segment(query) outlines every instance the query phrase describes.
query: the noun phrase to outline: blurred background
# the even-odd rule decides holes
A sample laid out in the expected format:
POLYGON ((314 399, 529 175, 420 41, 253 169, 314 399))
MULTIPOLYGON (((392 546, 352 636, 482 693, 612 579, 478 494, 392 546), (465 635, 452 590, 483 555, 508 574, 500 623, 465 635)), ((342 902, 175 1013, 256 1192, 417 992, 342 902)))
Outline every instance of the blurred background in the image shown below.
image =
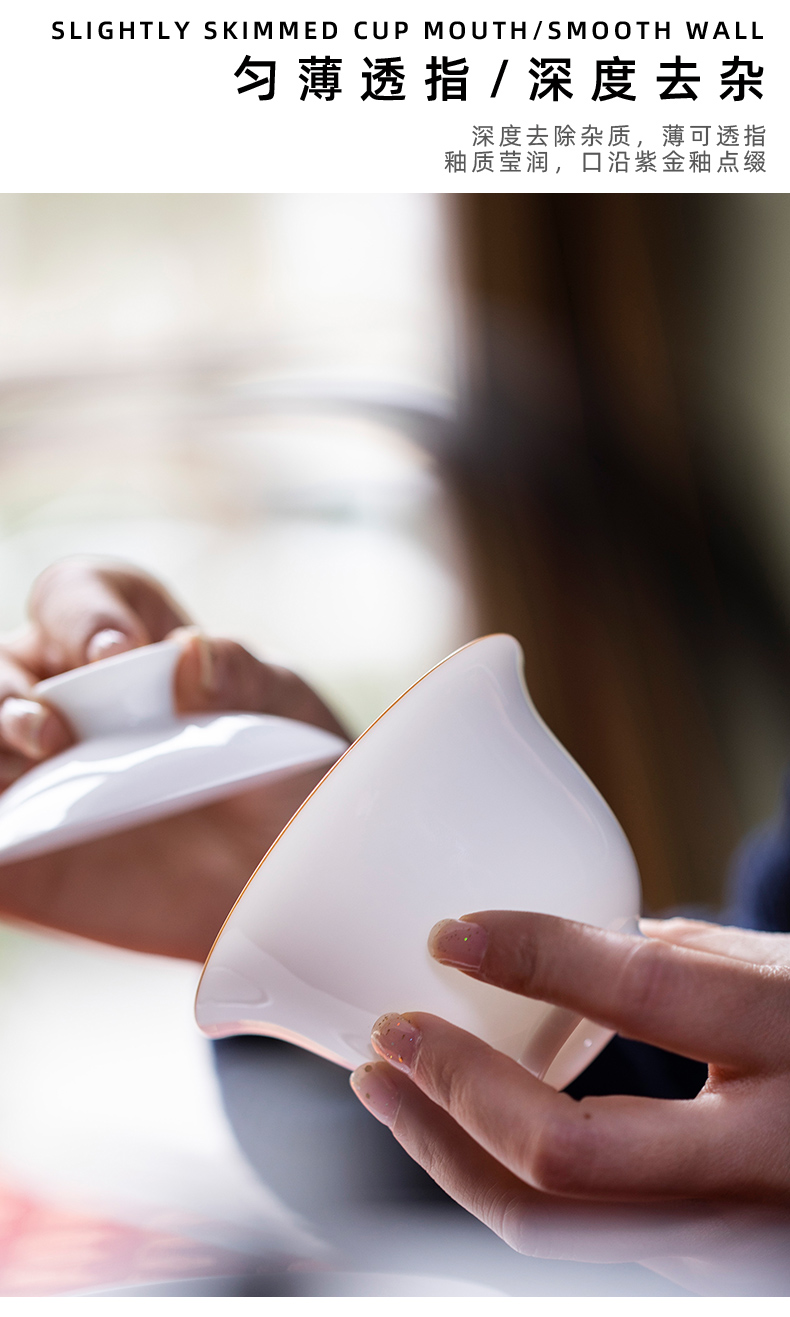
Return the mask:
MULTIPOLYGON (((525 647, 527 680, 539 711, 609 800, 637 852, 648 911, 719 907, 737 840, 775 812, 790 744, 790 204, 788 196, 501 196, 7 195, 0 197, 0 632, 20 625, 32 579, 53 559, 75 553, 120 555, 156 573, 202 625, 302 671, 357 734, 426 669, 478 633, 513 632, 525 647)), ((323 1256, 244 1162, 222 1111, 209 1050, 190 1019, 197 967, 42 934, 4 930, 0 955, 0 1294, 67 1293, 104 1284, 245 1271, 251 1260, 323 1256)), ((598 1293, 587 1272, 570 1285, 567 1272, 508 1292, 598 1293)), ((509 1264, 498 1251, 473 1274, 497 1285, 509 1264)), ((632 1271, 601 1283, 639 1293, 632 1271)))
POLYGON ((526 648, 528 681, 540 711, 611 802, 638 853, 649 908, 717 903, 734 843, 774 809, 789 739, 790 453, 787 431, 790 201, 782 196, 285 196, 7 195, 0 199, 0 629, 20 624, 29 583, 50 560, 71 552, 106 553, 137 561, 162 577, 201 623, 301 669, 358 733, 431 664, 481 631, 511 630, 526 648))
POLYGON ((73 196, 0 198, 0 628, 18 623, 31 579, 52 557, 73 552, 109 553, 139 562, 164 579, 201 623, 296 665, 328 694, 357 732, 361 730, 425 668, 472 633, 451 516, 430 456, 432 428, 447 425, 455 406, 455 321, 446 266, 447 238, 439 206, 431 197, 73 196))

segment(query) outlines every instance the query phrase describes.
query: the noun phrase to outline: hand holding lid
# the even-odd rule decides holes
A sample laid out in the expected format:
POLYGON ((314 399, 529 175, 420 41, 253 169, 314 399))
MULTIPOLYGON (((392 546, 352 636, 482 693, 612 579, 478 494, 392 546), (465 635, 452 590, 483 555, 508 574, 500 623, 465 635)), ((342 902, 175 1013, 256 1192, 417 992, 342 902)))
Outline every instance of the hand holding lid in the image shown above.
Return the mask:
POLYGON ((173 698, 173 677, 181 645, 174 639, 120 654, 43 681, 34 688, 33 696, 58 708, 80 739, 70 748, 32 769, 0 797, 0 864, 40 854, 188 809, 253 786, 272 776, 303 766, 333 762, 347 745, 331 732, 293 720, 247 712, 179 716, 173 698))
POLYGON ((47 570, 32 589, 29 627, 0 643, 0 914, 135 948, 202 960, 230 906, 259 858, 346 743, 337 722, 318 696, 294 673, 259 661, 239 644, 183 629, 189 618, 154 579, 124 564, 68 559, 47 570), (91 663, 109 629, 126 652, 91 663))

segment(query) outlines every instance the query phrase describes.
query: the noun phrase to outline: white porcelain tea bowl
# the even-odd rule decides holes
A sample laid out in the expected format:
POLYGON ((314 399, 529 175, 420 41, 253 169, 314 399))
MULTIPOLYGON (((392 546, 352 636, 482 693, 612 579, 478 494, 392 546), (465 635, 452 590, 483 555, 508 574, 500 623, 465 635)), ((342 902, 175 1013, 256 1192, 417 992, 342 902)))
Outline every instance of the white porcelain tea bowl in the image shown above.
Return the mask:
POLYGON ((207 961, 196 998, 196 1018, 203 1032, 214 1038, 249 1032, 287 1039, 349 1068, 371 1058, 370 1030, 377 1017, 387 1011, 423 1010, 438 1014, 489 1042, 559 1088, 571 1081, 602 1048, 611 1033, 568 1012, 471 979, 434 961, 425 946, 430 928, 440 919, 491 908, 532 910, 579 920, 613 930, 634 929, 640 902, 639 877, 629 844, 606 802, 537 715, 524 685, 521 648, 510 635, 491 635, 471 643, 431 670, 396 702, 345 752, 285 827, 234 906, 207 961))
POLYGON ((193 808, 249 788, 301 766, 331 764, 347 747, 347 742, 317 727, 281 717, 239 712, 181 715, 175 709, 173 688, 175 669, 181 650, 178 641, 163 641, 90 664, 38 683, 32 694, 62 712, 78 739, 75 745, 30 770, 0 796, 0 864, 27 858, 193 808))

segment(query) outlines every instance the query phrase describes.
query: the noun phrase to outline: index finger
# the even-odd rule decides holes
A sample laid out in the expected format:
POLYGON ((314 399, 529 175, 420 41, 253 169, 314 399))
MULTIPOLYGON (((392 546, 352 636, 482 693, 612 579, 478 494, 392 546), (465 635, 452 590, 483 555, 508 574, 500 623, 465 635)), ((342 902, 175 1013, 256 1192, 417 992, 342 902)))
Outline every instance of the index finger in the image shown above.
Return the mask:
POLYGON ((629 936, 543 914, 489 910, 437 925, 431 935, 431 953, 444 964, 453 965, 484 981, 565 1008, 623 1034, 699 1060, 743 1070, 768 1065, 783 1051, 779 1041, 790 1033, 790 978, 785 970, 676 946, 653 939, 629 936))
MULTIPOLYGON (((400 1070, 494 1158, 535 1189, 556 1195, 580 1198, 640 1199, 739 1192, 756 1179, 755 1156, 739 1126, 740 1107, 727 1109, 716 1094, 707 1093, 691 1101, 620 1096, 588 1097, 579 1102, 543 1083, 513 1059, 495 1050, 482 1040, 432 1015, 410 1012, 404 1016, 385 1016, 377 1021, 370 1038, 376 1051, 393 1067, 396 1086, 400 1070), (732 1155, 721 1157, 722 1147, 729 1147, 732 1155)), ((398 1137, 401 1109, 395 1109, 392 1129, 398 1137)))

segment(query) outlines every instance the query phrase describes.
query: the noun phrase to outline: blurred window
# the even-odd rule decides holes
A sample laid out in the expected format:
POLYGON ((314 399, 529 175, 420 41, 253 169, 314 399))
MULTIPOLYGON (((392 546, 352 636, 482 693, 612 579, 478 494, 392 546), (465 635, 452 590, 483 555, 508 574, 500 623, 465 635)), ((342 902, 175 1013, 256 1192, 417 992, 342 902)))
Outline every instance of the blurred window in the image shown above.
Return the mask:
POLYGON ((425 669, 473 634, 457 528, 432 456, 448 431, 456 403, 455 317, 443 202, 430 196, 4 196, 0 207, 0 628, 18 625, 31 579, 52 559, 70 553, 113 554, 141 564, 163 579, 202 624, 300 668, 359 731, 425 669))

